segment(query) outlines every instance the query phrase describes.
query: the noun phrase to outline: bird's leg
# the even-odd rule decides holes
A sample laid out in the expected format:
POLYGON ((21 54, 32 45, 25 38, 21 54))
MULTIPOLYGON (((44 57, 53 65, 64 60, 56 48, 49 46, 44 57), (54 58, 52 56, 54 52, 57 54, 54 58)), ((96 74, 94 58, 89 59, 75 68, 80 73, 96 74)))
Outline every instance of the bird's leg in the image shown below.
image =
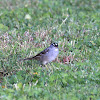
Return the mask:
POLYGON ((47 65, 40 65, 40 68, 41 66, 44 71, 45 67, 48 72, 48 68, 47 65))
POLYGON ((46 64, 45 66, 48 72, 48 68, 46 64))
POLYGON ((51 73, 53 73, 53 71, 52 64, 50 62, 49 65, 50 67, 49 68, 51 73))

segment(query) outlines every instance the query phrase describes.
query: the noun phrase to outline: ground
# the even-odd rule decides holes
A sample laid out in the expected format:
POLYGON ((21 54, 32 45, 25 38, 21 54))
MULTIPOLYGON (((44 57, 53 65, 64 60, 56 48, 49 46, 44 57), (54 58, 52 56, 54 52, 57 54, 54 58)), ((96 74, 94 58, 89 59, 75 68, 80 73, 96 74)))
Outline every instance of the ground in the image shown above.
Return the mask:
POLYGON ((100 1, 98 0, 39 0, 8 0, 0 1, 0 99, 3 100, 99 100, 100 98, 100 1), (33 56, 35 55, 50 45, 53 42, 57 42, 59 46, 59 54, 56 60, 50 63, 45 66, 41 66, 38 62, 33 60, 31 61, 20 61, 20 59, 33 56))

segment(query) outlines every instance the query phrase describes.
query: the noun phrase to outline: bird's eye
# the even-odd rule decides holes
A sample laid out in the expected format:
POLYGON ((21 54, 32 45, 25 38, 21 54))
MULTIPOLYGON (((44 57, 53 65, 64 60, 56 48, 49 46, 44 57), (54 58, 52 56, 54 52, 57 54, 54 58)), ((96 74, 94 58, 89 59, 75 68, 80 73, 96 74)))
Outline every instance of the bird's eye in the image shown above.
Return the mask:
POLYGON ((58 47, 58 45, 59 44, 55 43, 55 47, 58 47))
POLYGON ((58 44, 56 43, 52 43, 53 46, 58 47, 58 44))
POLYGON ((56 44, 53 43, 52 45, 54 46, 56 44))

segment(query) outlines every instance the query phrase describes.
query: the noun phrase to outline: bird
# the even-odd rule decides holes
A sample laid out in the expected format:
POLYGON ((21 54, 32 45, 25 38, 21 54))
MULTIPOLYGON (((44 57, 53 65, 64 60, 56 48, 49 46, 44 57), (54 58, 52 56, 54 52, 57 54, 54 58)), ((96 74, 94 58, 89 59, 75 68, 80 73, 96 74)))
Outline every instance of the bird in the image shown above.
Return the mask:
POLYGON ((32 59, 40 61, 42 65, 46 65, 48 63, 54 61, 52 60, 56 60, 55 59, 58 55, 59 54, 58 43, 52 43, 51 45, 39 53, 35 56, 28 58, 22 59, 25 60, 32 60, 32 59))

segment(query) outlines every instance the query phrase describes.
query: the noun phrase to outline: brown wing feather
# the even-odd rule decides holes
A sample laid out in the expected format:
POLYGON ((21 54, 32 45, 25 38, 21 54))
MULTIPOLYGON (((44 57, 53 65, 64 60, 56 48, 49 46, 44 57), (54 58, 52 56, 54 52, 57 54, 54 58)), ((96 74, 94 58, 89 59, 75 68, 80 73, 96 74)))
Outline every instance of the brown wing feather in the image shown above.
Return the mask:
POLYGON ((34 59, 39 60, 40 59, 40 55, 41 56, 50 50, 46 48, 47 49, 45 49, 41 52, 35 56, 28 58, 22 59, 25 60, 30 60, 34 59))

